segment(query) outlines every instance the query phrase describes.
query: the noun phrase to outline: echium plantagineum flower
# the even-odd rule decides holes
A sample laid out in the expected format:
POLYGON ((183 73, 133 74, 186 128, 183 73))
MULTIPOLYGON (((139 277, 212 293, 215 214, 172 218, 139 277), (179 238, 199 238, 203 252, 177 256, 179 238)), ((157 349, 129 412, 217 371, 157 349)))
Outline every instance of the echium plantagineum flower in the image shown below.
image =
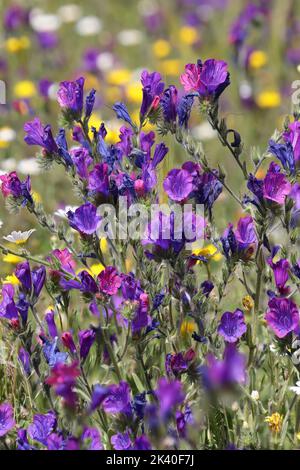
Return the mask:
MULTIPOLYGON (((295 157, 292 143, 294 143, 296 151, 299 152, 298 146, 299 146, 297 142, 292 142, 286 139, 286 143, 277 143, 273 140, 270 140, 269 145, 269 150, 281 163, 284 169, 291 174, 295 174, 296 168, 296 159, 295 157)), ((288 134, 290 137, 292 135, 288 134)), ((299 160, 299 154, 298 157, 299 160)))
POLYGON ((260 6, 256 5, 253 3, 247 3, 241 12, 232 24, 230 29, 229 36, 229 42, 237 47, 241 47, 247 37, 249 33, 249 28, 252 22, 257 19, 261 16, 266 14, 268 10, 260 6))
POLYGON ((42 265, 31 270, 28 260, 18 264, 15 271, 15 275, 19 280, 24 290, 29 293, 33 287, 34 300, 38 298, 41 291, 44 285, 46 278, 46 271, 45 266, 42 265))
POLYGON ((233 312, 226 312, 222 315, 220 323, 218 327, 218 333, 224 337, 225 341, 229 343, 233 343, 237 342, 239 338, 243 336, 247 329, 244 319, 244 313, 239 309, 237 309, 233 312))
POLYGON ((146 70, 144 70, 141 75, 141 79, 143 96, 142 102, 140 110, 141 121, 143 121, 147 115, 153 111, 155 111, 159 105, 160 99, 164 89, 164 84, 161 80, 161 75, 157 72, 150 73, 146 70))
POLYGON ((170 416, 173 410, 184 401, 185 395, 182 384, 179 380, 169 380, 165 377, 161 377, 158 381, 157 387, 154 393, 158 400, 159 406, 159 411, 161 416, 163 420, 167 420, 170 416))
POLYGON ((88 330, 82 330, 78 333, 80 349, 80 356, 82 361, 84 361, 87 357, 90 350, 94 342, 96 337, 96 333, 91 329, 86 329, 88 330))
POLYGON ((58 153, 58 147, 56 143, 52 134, 51 127, 49 124, 44 127, 42 123, 38 117, 36 117, 31 121, 27 122, 24 126, 24 131, 28 134, 24 137, 24 141, 29 145, 36 145, 42 147, 46 152, 50 154, 54 154, 58 153))
POLYGON ((237 257, 246 261, 251 258, 255 251, 258 243, 257 235, 255 231, 254 224, 253 220, 251 216, 247 216, 239 219, 236 231, 233 230, 233 225, 229 224, 228 228, 224 232, 221 238, 224 253, 226 258, 237 257))
POLYGON ((130 389, 129 385, 125 381, 121 381, 118 385, 113 384, 108 386, 108 392, 106 398, 103 400, 102 405, 106 413, 113 413, 111 414, 120 413, 127 413, 131 411, 130 402, 130 389))
POLYGON ((288 334, 293 331, 298 330, 299 324, 299 312, 298 308, 294 302, 291 299, 272 297, 268 304, 268 309, 265 315, 265 319, 267 323, 272 329, 278 338, 284 338, 288 334))
POLYGON ((43 414, 37 414, 34 416, 32 424, 30 424, 27 431, 30 438, 45 445, 47 444, 47 439, 50 435, 55 429, 57 425, 57 421, 55 413, 52 411, 47 412, 49 413, 43 414))
POLYGON ((274 262, 274 259, 278 252, 281 247, 277 246, 272 249, 271 256, 266 260, 272 269, 274 275, 276 287, 278 291, 281 296, 286 296, 290 292, 290 288, 285 285, 289 278, 290 262, 286 259, 280 259, 274 262))
POLYGON ((122 280, 118 272, 115 267, 111 266, 107 266, 98 276, 99 286, 100 292, 104 292, 103 293, 111 296, 116 294, 118 291, 122 283, 122 280))
POLYGON ((72 117, 79 119, 81 117, 83 108, 83 96, 84 78, 80 77, 75 81, 64 81, 60 83, 58 93, 57 91, 58 102, 61 107, 67 112, 71 113, 72 117))
POLYGON ((286 130, 283 134, 283 138, 286 143, 290 143, 292 147, 294 159, 295 163, 299 162, 300 158, 300 122, 298 121, 294 121, 288 125, 288 130, 286 130))
POLYGON ((181 352, 174 354, 167 354, 165 364, 166 372, 169 378, 173 375, 175 377, 179 376, 188 370, 190 364, 194 359, 196 354, 192 348, 185 352, 186 353, 181 352))
POLYGON ((198 60, 197 64, 187 64, 185 67, 185 73, 181 75, 180 80, 186 92, 194 91, 197 92, 202 99, 216 100, 230 83, 230 75, 228 71, 227 63, 221 60, 211 59, 207 59, 203 64, 201 60, 198 60))
POLYGON ((31 182, 29 176, 22 182, 19 178, 16 172, 10 172, 12 173, 5 174, 0 176, 1 189, 2 193, 5 198, 9 196, 16 200, 21 202, 20 203, 23 207, 27 204, 32 205, 33 201, 31 193, 31 182))
POLYGON ((80 371, 78 367, 78 363, 76 361, 69 365, 58 362, 51 370, 50 376, 46 379, 46 383, 54 387, 55 393, 59 396, 63 397, 64 402, 67 406, 74 407, 76 403, 76 394, 74 390, 77 378, 80 374, 80 371))
POLYGON ((70 226, 82 234, 87 235, 91 235, 95 233, 99 225, 101 219, 97 214, 97 209, 94 205, 89 202, 87 202, 75 210, 75 212, 69 211, 67 214, 69 221, 70 226))
POLYGON ((9 403, 2 403, 0 406, 0 438, 4 436, 9 432, 15 427, 14 412, 12 405, 9 403))
POLYGON ((232 386, 235 384, 244 384, 247 378, 246 371, 246 362, 247 364, 246 356, 238 351, 235 343, 227 343, 223 355, 223 359, 221 360, 216 359, 214 355, 210 353, 206 356, 207 365, 202 368, 203 381, 207 388, 217 388, 227 386, 232 386))

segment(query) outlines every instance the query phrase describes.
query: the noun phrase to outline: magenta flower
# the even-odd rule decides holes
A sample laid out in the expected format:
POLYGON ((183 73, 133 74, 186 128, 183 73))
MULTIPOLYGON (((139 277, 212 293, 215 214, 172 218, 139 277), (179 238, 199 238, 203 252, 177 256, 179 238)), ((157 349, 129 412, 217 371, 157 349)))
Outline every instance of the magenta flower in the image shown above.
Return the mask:
POLYGON ((297 328, 299 323, 299 312, 297 306, 291 299, 273 297, 268 304, 268 309, 265 315, 265 319, 274 332, 277 337, 282 338, 297 328))
POLYGON ((223 336, 226 341, 230 343, 234 343, 246 332, 247 328, 244 319, 244 315, 242 311, 237 309, 233 312, 226 311, 222 316, 220 323, 218 327, 218 333, 223 336))
POLYGON ((112 266, 107 266, 98 276, 100 291, 106 294, 111 295, 115 295, 120 287, 122 283, 121 277, 119 275, 116 269, 112 266))
POLYGON ((291 192, 292 187, 290 183, 287 179, 284 174, 280 173, 280 167, 276 163, 272 162, 265 177, 263 181, 263 195, 265 199, 275 202, 280 205, 284 205, 286 196, 291 192))
POLYGON ((81 233, 88 235, 91 235, 95 233, 100 222, 100 217, 96 215, 98 209, 94 205, 89 202, 87 202, 74 211, 76 212, 68 211, 67 215, 68 217, 70 226, 81 233))
POLYGON ((168 174, 163 183, 163 186, 165 191, 169 197, 171 199, 178 202, 181 202, 187 198, 193 189, 193 176, 187 171, 183 169, 172 169, 168 174))
POLYGON ((223 91, 230 83, 230 76, 228 70, 227 64, 226 62, 213 59, 208 59, 203 64, 200 60, 195 64, 187 64, 185 68, 185 73, 181 75, 180 80, 184 87, 185 91, 195 91, 199 93, 202 98, 218 98, 223 91))
POLYGON ((78 368, 78 363, 74 362, 69 365, 59 362, 51 369, 51 375, 46 379, 46 383, 53 387, 57 395, 63 397, 65 404, 71 407, 74 407, 76 403, 76 395, 73 389, 76 383, 76 378, 80 375, 80 371, 78 368))
POLYGON ((12 405, 9 403, 2 403, 0 406, 0 437, 1 437, 7 434, 15 425, 14 417, 14 413, 12 405))

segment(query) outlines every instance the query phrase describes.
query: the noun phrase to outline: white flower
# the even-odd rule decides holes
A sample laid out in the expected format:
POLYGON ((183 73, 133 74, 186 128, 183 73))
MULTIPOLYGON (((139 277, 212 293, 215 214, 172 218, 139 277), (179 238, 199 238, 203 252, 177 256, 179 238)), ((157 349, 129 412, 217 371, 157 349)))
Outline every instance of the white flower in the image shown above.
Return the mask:
POLYGON ((63 219, 67 219, 67 212, 70 211, 74 212, 78 207, 79 206, 68 206, 70 205, 64 207, 66 208, 63 209, 61 208, 55 211, 54 214, 54 215, 63 219))
POLYGON ((0 220, 0 229, 3 225, 3 222, 4 221, 0 220))
POLYGON ((15 158, 8 158, 3 160, 2 159, 1 165, 1 169, 2 169, 6 172, 10 172, 15 170, 16 168, 17 162, 15 158))
POLYGON ((204 122, 204 123, 197 126, 192 129, 192 132, 193 136, 201 141, 208 140, 210 140, 217 137, 217 135, 216 131, 212 129, 212 128, 208 122, 204 122))
POLYGON ((36 231, 35 229, 33 229, 23 232, 19 231, 15 231, 11 232, 12 233, 2 238, 11 243, 19 244, 23 244, 27 242, 32 233, 36 231))
POLYGON ((77 32, 80 36, 89 36, 98 34, 101 31, 102 27, 102 23, 100 19, 98 17, 94 16, 88 16, 81 18, 77 23, 75 27, 75 28, 77 32))
POLYGON ((14 140, 16 136, 16 133, 12 128, 8 127, 1 127, 0 130, 0 141, 5 142, 10 142, 14 140))
POLYGON ((295 393, 297 394, 295 395, 300 395, 300 381, 297 381, 295 386, 292 386, 288 388, 295 393))
POLYGON ((120 32, 117 36, 119 43, 124 46, 134 46, 139 44, 143 39, 143 34, 141 31, 134 29, 130 29, 132 30, 124 30, 120 32))
POLYGON ((23 174, 27 175, 27 174, 31 175, 35 175, 40 174, 41 170, 36 158, 25 158, 27 159, 23 159, 18 163, 17 168, 17 170, 23 174))
POLYGON ((109 70, 113 67, 114 63, 114 55, 108 52, 104 52, 99 54, 96 60, 96 64, 98 69, 102 71, 106 71, 109 70))
POLYGON ((75 22, 79 19, 81 14, 81 10, 79 6, 74 4, 68 4, 60 7, 57 12, 62 22, 67 23, 75 22))
POLYGON ((30 15, 30 23, 32 28, 37 32, 53 32, 59 29, 61 22, 58 16, 53 14, 47 14, 42 11, 43 10, 37 9, 33 9, 30 15))
POLYGON ((257 390, 253 390, 251 393, 251 396, 253 400, 258 401, 259 399, 259 392, 257 390))

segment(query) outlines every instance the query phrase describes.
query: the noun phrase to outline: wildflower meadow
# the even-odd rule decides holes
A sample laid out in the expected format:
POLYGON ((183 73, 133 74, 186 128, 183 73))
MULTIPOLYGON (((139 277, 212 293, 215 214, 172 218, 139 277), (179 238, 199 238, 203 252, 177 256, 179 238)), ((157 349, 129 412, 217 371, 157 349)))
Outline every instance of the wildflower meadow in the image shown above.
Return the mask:
MULTIPOLYGON (((123 451, 176 451, 188 457, 191 450, 295 450, 300 448, 300 100, 300 3, 295 0, 187 0, 77 1, 1 1, 0 59, 0 450, 113 451, 120 457, 123 451)), ((185 460, 165 461, 193 466, 185 460)))

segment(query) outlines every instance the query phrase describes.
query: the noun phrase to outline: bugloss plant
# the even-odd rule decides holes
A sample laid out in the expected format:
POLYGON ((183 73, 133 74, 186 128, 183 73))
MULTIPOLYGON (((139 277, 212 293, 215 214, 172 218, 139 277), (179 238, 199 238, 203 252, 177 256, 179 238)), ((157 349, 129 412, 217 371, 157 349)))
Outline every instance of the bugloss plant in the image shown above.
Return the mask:
MULTIPOLYGON (((78 199, 78 206, 65 212, 63 221, 47 213, 33 197, 29 176, 23 182, 15 172, 0 176, 2 192, 10 211, 28 210, 49 234, 54 245, 52 251, 35 256, 24 248, 14 249, 0 244, 1 252, 22 257, 9 282, 3 284, 0 313, 7 363, 17 357, 17 369, 12 373, 19 386, 12 396, 9 386, 0 407, 0 444, 3 448, 64 450, 83 449, 187 449, 290 447, 296 443, 299 423, 294 414, 298 387, 288 388, 299 379, 297 356, 293 355, 293 342, 299 334, 299 312, 296 302, 300 276, 300 264, 297 258, 299 187, 297 182, 300 135, 297 112, 292 123, 287 120, 282 131, 274 134, 265 153, 250 159, 243 151, 242 139, 236 130, 228 128, 219 113, 219 97, 230 83, 226 62, 210 59, 187 65, 181 79, 183 90, 163 84, 159 73, 143 71, 141 78, 143 91, 139 122, 134 122, 123 102, 114 103, 113 110, 122 122, 119 142, 114 145, 107 144, 105 124, 96 129, 89 124, 95 100, 95 90, 85 94, 84 79, 61 82, 58 93, 58 102, 61 108, 60 127, 57 134, 37 117, 24 125, 26 144, 40 147, 39 161, 45 170, 58 163, 73 186, 78 199), (98 228, 103 219, 98 208, 105 202, 118 209, 120 197, 125 198, 128 210, 138 201, 150 213, 152 204, 168 199, 170 212, 159 212, 153 224, 158 228, 155 238, 148 225, 142 238, 100 238, 98 228), (222 145, 242 173, 245 183, 237 195, 222 167, 212 168, 200 142, 194 140, 189 131, 189 118, 193 106, 202 113, 219 136, 222 145), (169 134, 186 151, 186 161, 166 174, 163 183, 163 192, 159 190, 158 175, 161 162, 170 157, 168 149, 158 136, 169 134), (192 238, 175 229, 173 203, 204 206, 205 221, 199 230, 194 212, 183 218, 184 224, 198 229, 192 238), (214 205, 223 190, 241 210, 237 224, 230 223, 219 232, 215 222, 214 205), (235 296, 233 310, 224 312, 223 301, 232 283, 238 283, 244 291, 243 300, 235 296), (206 246, 192 250, 185 244, 204 238, 206 246), (211 270, 211 258, 221 257, 222 268, 211 270), (148 120, 157 126, 157 134, 143 130, 148 120), (272 158, 265 175, 258 177, 259 169, 272 158), (277 246, 273 237, 279 230, 282 244, 277 246), (45 302, 50 303, 44 315, 45 302)), ((32 235, 32 231, 13 235, 7 241, 20 243, 32 235)))

